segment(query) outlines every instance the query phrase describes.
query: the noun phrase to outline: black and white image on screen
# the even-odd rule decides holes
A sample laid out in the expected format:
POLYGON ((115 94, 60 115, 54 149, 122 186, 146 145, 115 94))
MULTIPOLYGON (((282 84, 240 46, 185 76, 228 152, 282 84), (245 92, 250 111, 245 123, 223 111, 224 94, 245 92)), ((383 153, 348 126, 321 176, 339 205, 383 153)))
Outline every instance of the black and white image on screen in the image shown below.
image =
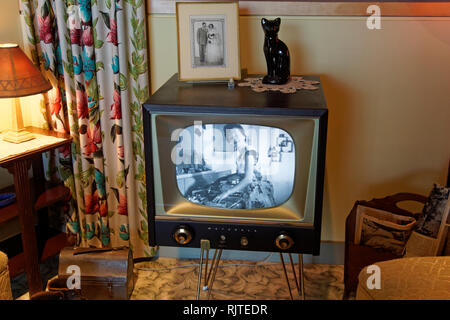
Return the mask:
POLYGON ((295 146, 292 138, 286 131, 274 127, 233 123, 227 124, 196 124, 183 129, 179 135, 175 149, 176 176, 178 189, 185 199, 198 204, 213 207, 232 209, 245 209, 266 208, 277 207, 289 199, 293 189, 295 172, 295 146))

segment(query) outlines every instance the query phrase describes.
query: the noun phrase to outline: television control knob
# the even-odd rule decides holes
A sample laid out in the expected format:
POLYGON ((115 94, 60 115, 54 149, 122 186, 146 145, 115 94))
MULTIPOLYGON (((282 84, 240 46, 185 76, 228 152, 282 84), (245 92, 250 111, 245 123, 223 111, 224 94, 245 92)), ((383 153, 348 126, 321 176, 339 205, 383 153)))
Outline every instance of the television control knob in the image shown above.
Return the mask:
POLYGON ((279 235, 278 235, 275 241, 276 246, 280 249, 282 250, 286 250, 290 248, 291 248, 294 243, 293 239, 288 235, 284 233, 283 233, 279 235))
POLYGON ((240 242, 241 246, 246 247, 248 244, 248 238, 244 236, 242 238, 241 236, 240 242))
POLYGON ((183 226, 179 226, 175 231, 173 235, 175 240, 178 244, 184 245, 189 243, 192 239, 192 233, 187 227, 183 226))

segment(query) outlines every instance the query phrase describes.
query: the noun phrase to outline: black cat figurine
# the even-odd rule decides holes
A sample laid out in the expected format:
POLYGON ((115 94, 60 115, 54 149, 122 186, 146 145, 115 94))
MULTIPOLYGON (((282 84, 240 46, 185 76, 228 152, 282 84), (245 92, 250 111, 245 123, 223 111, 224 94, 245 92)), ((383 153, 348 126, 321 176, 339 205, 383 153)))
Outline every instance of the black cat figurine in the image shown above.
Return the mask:
POLYGON ((281 19, 269 20, 262 18, 261 23, 265 34, 264 47, 264 52, 267 64, 267 74, 262 81, 265 84, 285 84, 290 79, 290 56, 288 48, 285 43, 278 39, 278 33, 281 21, 281 19))

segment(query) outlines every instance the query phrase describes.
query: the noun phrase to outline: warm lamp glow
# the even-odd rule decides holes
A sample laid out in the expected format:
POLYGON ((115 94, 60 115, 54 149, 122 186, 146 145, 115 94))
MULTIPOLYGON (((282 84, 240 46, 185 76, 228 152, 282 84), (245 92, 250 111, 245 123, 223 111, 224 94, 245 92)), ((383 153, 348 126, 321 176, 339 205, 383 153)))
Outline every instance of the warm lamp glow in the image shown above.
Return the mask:
POLYGON ((22 51, 17 44, 0 44, 0 98, 14 98, 12 106, 13 114, 13 123, 12 130, 3 135, 3 140, 16 143, 20 143, 35 138, 31 134, 23 130, 23 123, 19 97, 27 96, 45 92, 53 88, 50 84, 42 75, 40 71, 22 51))

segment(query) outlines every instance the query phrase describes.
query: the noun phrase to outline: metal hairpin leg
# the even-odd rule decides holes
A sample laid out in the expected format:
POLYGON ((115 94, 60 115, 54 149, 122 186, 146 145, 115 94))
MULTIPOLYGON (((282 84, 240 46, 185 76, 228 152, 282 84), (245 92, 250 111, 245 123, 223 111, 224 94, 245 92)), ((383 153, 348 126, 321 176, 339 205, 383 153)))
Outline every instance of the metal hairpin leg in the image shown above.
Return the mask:
MULTIPOLYGON (((215 264, 216 259, 218 251, 219 250, 215 249, 213 259, 211 261, 211 267, 209 271, 210 272, 205 272, 205 287, 210 281, 210 279, 212 272, 211 272, 215 264)), ((208 270, 207 266, 206 269, 207 270, 208 270)))
MULTIPOLYGON (((212 276, 212 278, 208 287, 208 301, 210 298, 210 296, 212 292, 213 285, 215 278, 219 263, 220 263, 220 261, 222 253, 222 249, 220 249, 219 252, 219 254, 214 267, 212 264, 211 270, 212 269, 214 269, 212 276)), ((217 248, 216 251, 217 253, 217 248)), ((208 278, 209 280, 209 277, 208 278)))
POLYGON ((200 296, 200 290, 202 277, 203 263, 204 252, 206 251, 206 259, 205 268, 204 283, 203 290, 208 290, 208 294, 207 298, 209 299, 211 294, 214 281, 215 277, 222 253, 222 249, 215 249, 214 255, 209 270, 208 267, 209 253, 210 245, 209 240, 201 240, 201 248, 199 270, 197 288, 197 295, 196 299, 199 300, 200 296), (216 256, 218 252, 218 257, 216 256))
MULTIPOLYGON (((296 286, 298 295, 300 296, 302 300, 305 300, 304 280, 303 259, 303 255, 301 254, 298 255, 299 265, 299 277, 297 281, 297 275, 295 270, 293 261, 291 253, 288 253, 292 270, 293 273, 296 286)), ((286 266, 283 257, 283 255, 280 251, 280 258, 283 268, 287 285, 291 300, 293 300, 293 296, 291 290, 289 279, 287 273, 286 266)))
POLYGON ((303 256, 302 254, 298 254, 299 275, 299 280, 301 287, 301 299, 304 300, 305 300, 305 287, 304 282, 305 284, 304 277, 304 273, 303 260, 303 256))
MULTIPOLYGON (((208 250, 203 242, 205 240, 201 240, 202 244, 201 245, 200 259, 198 276, 197 291, 196 300, 199 300, 200 295, 201 277, 202 275, 203 259, 205 248, 207 252, 207 255, 209 255, 209 248, 208 250)), ((208 243, 209 245, 209 240, 208 243)))

